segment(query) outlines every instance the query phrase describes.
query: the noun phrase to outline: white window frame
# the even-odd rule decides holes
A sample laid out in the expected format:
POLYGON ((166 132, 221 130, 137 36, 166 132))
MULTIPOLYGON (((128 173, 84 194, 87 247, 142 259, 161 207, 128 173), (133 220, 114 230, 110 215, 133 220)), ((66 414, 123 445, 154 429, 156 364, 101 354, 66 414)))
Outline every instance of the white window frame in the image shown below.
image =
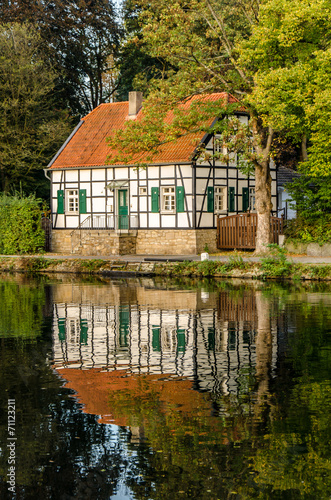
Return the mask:
POLYGON ((139 196, 147 196, 147 187, 146 187, 142 186, 144 187, 139 187, 139 196))
POLYGON ((216 214, 221 213, 223 213, 227 211, 227 197, 228 199, 227 192, 227 187, 225 186, 215 186, 214 191, 214 206, 215 212, 216 214))
POLYGON ((255 201, 255 187, 250 187, 249 190, 249 209, 251 212, 255 212, 256 210, 255 201))
POLYGON ((219 136, 214 136, 214 150, 216 153, 220 153, 223 155, 227 155, 228 153, 227 147, 222 143, 221 142, 221 137, 219 136))
POLYGON ((164 214, 172 214, 176 213, 176 197, 175 186, 161 186, 161 213, 164 214))
POLYGON ((66 189, 65 192, 65 199, 66 213, 72 215, 80 213, 79 212, 79 190, 77 189, 66 189))

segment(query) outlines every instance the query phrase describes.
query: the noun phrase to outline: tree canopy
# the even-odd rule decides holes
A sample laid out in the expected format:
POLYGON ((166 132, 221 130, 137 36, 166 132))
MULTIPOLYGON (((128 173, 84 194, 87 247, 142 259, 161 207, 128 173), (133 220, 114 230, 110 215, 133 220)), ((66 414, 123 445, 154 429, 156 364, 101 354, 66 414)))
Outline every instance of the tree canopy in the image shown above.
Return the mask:
POLYGON ((269 0, 260 5, 258 1, 238 0, 179 0, 170 4, 164 0, 139 0, 137 4, 141 10, 140 19, 143 41, 150 55, 167 63, 161 79, 152 78, 149 83, 149 96, 144 105, 144 120, 140 123, 129 122, 124 133, 110 143, 123 151, 136 151, 137 147, 152 151, 163 141, 176 139, 179 135, 193 131, 206 115, 215 113, 215 108, 203 109, 201 115, 194 109, 190 120, 177 120, 172 128, 156 133, 158 117, 160 123, 163 110, 176 109, 179 102, 185 101, 193 95, 224 91, 231 93, 238 99, 238 107, 244 105, 250 117, 250 127, 246 129, 235 120, 223 120, 227 126, 219 123, 212 129, 221 133, 223 141, 229 151, 238 152, 243 160, 239 166, 254 168, 256 192, 256 209, 258 214, 257 251, 263 251, 270 238, 271 182, 269 163, 273 155, 273 139, 282 136, 302 145, 302 158, 307 159, 307 140, 309 147, 309 163, 312 170, 321 173, 327 172, 331 153, 328 130, 330 126, 328 99, 331 87, 329 78, 330 38, 330 16, 326 15, 330 8, 330 0, 314 1, 308 4, 303 0, 269 0), (139 129, 144 140, 138 142, 139 129))
POLYGON ((112 0, 55 0, 51 2, 31 0, 23 0, 19 2, 0 1, 0 22, 17 22, 21 24, 28 21, 34 24, 40 35, 44 54, 57 72, 56 88, 58 104, 63 108, 68 107, 74 115, 86 114, 102 102, 111 99, 115 90, 115 86, 104 85, 104 77, 114 70, 114 59, 116 55, 121 32, 112 0))
POLYGON ((68 133, 69 127, 66 113, 57 109, 54 91, 56 74, 45 61, 41 55, 41 43, 39 34, 29 25, 14 24, 0 25, 0 167, 1 189, 5 194, 21 187, 29 191, 33 185, 33 191, 38 185, 38 178, 39 172, 44 177, 41 169, 51 158, 68 133))

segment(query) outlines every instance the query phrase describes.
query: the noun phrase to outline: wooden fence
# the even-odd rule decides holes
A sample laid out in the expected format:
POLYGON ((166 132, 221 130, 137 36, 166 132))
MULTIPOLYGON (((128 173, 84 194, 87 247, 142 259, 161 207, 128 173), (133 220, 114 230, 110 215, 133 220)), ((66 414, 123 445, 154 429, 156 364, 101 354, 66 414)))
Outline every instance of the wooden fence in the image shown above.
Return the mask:
MULTIPOLYGON (((220 249, 255 249, 256 244, 257 214, 253 213, 247 213, 225 217, 219 217, 217 223, 217 247, 220 249)), ((271 217, 271 243, 278 243, 278 236, 283 233, 283 218, 271 217)))

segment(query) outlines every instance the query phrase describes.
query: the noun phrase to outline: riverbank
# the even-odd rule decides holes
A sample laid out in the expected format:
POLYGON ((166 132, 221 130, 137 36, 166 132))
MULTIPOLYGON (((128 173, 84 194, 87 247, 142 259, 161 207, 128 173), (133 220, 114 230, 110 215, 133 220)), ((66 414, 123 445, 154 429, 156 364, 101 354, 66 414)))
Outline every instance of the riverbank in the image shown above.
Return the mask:
POLYGON ((292 258, 281 252, 276 251, 274 254, 259 258, 253 257, 246 257, 234 252, 228 255, 212 256, 210 260, 200 261, 197 255, 191 259, 178 257, 171 259, 166 257, 160 258, 143 257, 139 259, 119 258, 115 259, 107 258, 75 258, 56 255, 48 256, 0 256, 0 272, 4 273, 13 272, 22 272, 34 274, 39 273, 70 273, 78 275, 127 276, 142 276, 146 275, 161 276, 193 276, 200 277, 266 279, 286 279, 298 281, 303 280, 320 280, 331 281, 331 263, 317 263, 315 258, 312 262, 307 263, 304 257, 300 263, 297 258, 292 258))

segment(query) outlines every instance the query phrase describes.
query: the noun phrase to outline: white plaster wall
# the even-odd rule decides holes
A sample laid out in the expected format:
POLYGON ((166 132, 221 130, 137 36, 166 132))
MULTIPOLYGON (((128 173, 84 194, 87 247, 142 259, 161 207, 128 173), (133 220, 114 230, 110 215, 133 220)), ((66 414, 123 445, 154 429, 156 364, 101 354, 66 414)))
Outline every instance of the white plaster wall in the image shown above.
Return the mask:
POLYGON ((65 176, 66 182, 78 182, 78 170, 73 170, 69 169, 65 171, 65 176))
POLYGON ((80 181, 82 182, 86 181, 86 182, 90 181, 91 175, 91 170, 89 169, 82 169, 80 172, 80 181))

